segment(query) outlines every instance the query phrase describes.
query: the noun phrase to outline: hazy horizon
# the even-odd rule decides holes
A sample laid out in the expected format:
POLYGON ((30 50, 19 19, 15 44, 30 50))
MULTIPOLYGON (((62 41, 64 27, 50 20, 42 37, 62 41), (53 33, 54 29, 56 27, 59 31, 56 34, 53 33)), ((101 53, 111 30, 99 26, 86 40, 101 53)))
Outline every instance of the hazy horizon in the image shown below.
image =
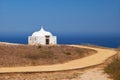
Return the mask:
POLYGON ((27 37, 31 35, 32 35, 33 32, 40 30, 40 29, 42 25, 45 29, 46 30, 51 32, 58 37, 59 43, 62 39, 62 42, 66 42, 66 39, 69 39, 68 43, 72 43, 72 40, 75 39, 73 43, 80 43, 81 38, 84 39, 91 38, 91 40, 95 38, 99 38, 98 41, 99 43, 100 41, 104 44, 104 39, 102 42, 101 39, 102 38, 109 39, 110 37, 110 40, 106 40, 110 43, 105 43, 109 45, 112 42, 114 42, 114 44, 120 45, 119 38, 118 40, 120 33, 120 0, 51 0, 53 1, 49 0, 0 0, 0 41, 9 41, 9 39, 10 38, 14 38, 10 40, 10 42, 16 42, 18 41, 14 41, 19 39, 24 41, 27 42, 27 37), (23 39, 20 38, 22 37, 23 39))
POLYGON ((71 34, 86 35, 98 35, 102 36, 107 35, 109 36, 120 35, 120 1, 118 0, 51 0, 53 1, 47 0, 0 0, 0 36, 5 36, 9 35, 11 36, 30 35, 35 31, 39 30, 41 27, 42 26, 47 30, 52 32, 56 34, 68 34, 73 35, 71 34))

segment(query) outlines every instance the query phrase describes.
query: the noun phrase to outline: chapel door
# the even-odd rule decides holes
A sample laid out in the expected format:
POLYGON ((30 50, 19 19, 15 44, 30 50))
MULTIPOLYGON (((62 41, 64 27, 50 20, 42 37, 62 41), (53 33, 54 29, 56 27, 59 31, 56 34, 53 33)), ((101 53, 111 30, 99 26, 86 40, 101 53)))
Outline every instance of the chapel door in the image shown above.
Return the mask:
POLYGON ((49 39, 46 39, 46 45, 49 45, 49 39))
POLYGON ((49 37, 51 36, 46 36, 46 45, 49 45, 50 41, 49 37))

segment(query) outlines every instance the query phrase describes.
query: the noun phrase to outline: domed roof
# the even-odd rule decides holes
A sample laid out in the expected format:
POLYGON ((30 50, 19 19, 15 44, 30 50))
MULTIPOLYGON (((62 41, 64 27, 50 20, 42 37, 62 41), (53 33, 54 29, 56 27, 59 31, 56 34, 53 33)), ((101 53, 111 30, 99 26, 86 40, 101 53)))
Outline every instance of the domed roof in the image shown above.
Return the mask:
POLYGON ((32 34, 32 36, 52 36, 52 33, 44 30, 45 29, 41 28, 40 31, 37 31, 32 34))

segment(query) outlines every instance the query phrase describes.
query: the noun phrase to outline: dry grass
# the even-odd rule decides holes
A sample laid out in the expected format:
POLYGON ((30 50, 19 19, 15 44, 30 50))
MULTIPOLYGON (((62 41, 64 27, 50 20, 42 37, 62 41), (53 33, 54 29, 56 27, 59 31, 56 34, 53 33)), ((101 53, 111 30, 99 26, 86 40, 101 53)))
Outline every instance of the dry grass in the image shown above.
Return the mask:
POLYGON ((81 48, 77 48, 63 45, 55 46, 36 46, 20 45, 0 45, 0 67, 5 67, 22 66, 29 66, 42 65, 53 64, 60 63, 64 63, 64 62, 80 58, 96 53, 96 51, 94 50, 81 48))
POLYGON ((5 74, 0 74, 0 80, 79 80, 77 79, 73 79, 79 76, 79 75, 83 73, 80 71, 66 71, 68 72, 64 71, 66 72, 57 72, 43 73, 19 73, 5 74))
POLYGON ((111 57, 111 61, 110 59, 107 65, 104 70, 105 72, 109 74, 113 79, 114 77, 114 80, 120 80, 120 48, 116 49, 118 51, 118 52, 119 53, 112 58, 111 57))

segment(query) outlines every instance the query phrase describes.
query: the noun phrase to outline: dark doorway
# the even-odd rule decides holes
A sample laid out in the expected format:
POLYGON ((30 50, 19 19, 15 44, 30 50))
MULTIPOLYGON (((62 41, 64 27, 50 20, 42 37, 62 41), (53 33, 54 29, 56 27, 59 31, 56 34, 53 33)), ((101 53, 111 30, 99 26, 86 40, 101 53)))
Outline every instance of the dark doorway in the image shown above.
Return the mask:
POLYGON ((46 45, 49 45, 49 39, 46 39, 46 45))
POLYGON ((46 45, 49 45, 50 41, 49 37, 51 36, 45 36, 46 38, 46 45))

